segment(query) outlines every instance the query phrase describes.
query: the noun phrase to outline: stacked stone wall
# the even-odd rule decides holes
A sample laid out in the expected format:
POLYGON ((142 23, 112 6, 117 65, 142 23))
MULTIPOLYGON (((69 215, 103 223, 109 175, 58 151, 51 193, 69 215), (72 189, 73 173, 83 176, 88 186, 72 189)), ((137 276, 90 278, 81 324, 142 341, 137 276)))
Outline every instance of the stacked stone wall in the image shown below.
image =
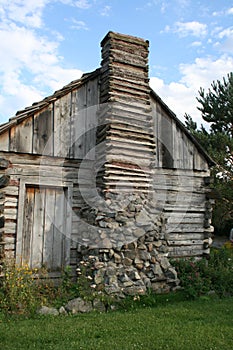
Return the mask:
POLYGON ((178 286, 177 273, 170 263, 168 257, 168 248, 165 225, 166 223, 162 213, 152 200, 148 200, 144 194, 138 194, 119 199, 113 195, 107 202, 97 203, 96 209, 88 207, 82 209, 80 213, 80 224, 83 229, 82 241, 78 243, 78 272, 81 269, 83 262, 87 262, 92 272, 93 284, 97 289, 103 289, 110 294, 114 293, 127 295, 144 294, 149 289, 158 293, 172 290, 178 286))

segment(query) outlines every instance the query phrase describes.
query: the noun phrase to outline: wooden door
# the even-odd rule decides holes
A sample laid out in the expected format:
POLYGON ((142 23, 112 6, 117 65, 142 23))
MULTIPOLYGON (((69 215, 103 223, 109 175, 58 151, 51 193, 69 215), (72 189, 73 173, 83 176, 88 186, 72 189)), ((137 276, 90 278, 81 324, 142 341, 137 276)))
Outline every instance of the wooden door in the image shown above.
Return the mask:
POLYGON ((66 234, 67 230, 67 198, 66 194, 67 190, 63 188, 53 187, 41 187, 26 186, 26 191, 24 205, 23 232, 22 233, 22 261, 29 264, 30 268, 36 268, 44 266, 50 271, 57 271, 67 264, 69 260, 69 239, 66 234))

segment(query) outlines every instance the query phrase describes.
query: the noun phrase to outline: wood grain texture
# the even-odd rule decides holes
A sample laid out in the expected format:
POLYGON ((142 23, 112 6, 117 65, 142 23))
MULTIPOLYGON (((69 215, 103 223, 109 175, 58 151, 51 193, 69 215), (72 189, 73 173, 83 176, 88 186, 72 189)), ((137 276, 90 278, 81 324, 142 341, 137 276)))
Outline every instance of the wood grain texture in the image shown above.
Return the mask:
POLYGON ((8 241, 8 251, 15 254, 15 240, 17 254, 22 255, 21 260, 30 262, 31 266, 37 267, 43 263, 53 271, 75 259, 75 245, 80 233, 79 211, 85 204, 85 196, 94 195, 97 187, 106 198, 113 193, 149 193, 153 196, 167 221, 166 225, 170 256, 181 257, 203 254, 202 240, 211 235, 211 226, 212 204, 205 179, 209 174, 210 159, 181 123, 158 96, 149 88, 148 65, 148 41, 118 34, 109 33, 102 43, 102 57, 101 68, 94 72, 72 82, 45 99, 18 113, 7 123, 0 127, 0 158, 4 160, 0 164, 0 207, 2 224, 1 233, 8 241))

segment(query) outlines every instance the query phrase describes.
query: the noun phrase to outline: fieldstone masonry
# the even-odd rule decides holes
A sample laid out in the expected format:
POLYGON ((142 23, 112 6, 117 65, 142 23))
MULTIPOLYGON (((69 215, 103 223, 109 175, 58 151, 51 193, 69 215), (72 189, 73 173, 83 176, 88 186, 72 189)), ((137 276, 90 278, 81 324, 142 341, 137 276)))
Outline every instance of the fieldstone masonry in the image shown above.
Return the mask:
MULTIPOLYGON (((99 289, 104 289, 109 294, 117 294, 132 295, 143 294, 149 289, 158 293, 173 290, 178 284, 177 273, 168 260, 166 232, 166 222, 160 210, 152 200, 148 201, 146 194, 140 194, 121 197, 121 201, 112 194, 112 198, 107 200, 109 211, 106 210, 105 202, 99 203, 95 209, 89 207, 83 208, 80 214, 81 218, 80 224, 86 234, 78 246, 78 262, 87 262, 93 272, 92 279, 92 283, 99 289)), ((80 264, 78 271, 82 268, 80 264)))

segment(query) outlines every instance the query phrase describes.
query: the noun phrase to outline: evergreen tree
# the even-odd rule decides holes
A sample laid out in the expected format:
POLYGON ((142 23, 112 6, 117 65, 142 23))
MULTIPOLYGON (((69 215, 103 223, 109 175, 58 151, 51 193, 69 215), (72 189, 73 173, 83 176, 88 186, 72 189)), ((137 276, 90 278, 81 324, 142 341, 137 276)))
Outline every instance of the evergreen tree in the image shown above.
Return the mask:
POLYGON ((231 227, 233 227, 233 73, 229 73, 227 78, 223 78, 223 82, 218 81, 211 84, 211 87, 206 94, 204 89, 200 88, 197 100, 201 106, 197 107, 202 113, 202 119, 211 124, 208 131, 201 125, 200 129, 197 128, 197 124, 193 121, 191 116, 185 115, 186 122, 185 123, 187 128, 196 138, 217 164, 211 170, 214 181, 212 187, 218 192, 219 197, 216 201, 213 216, 213 223, 216 234, 224 234, 228 235, 231 227))
POLYGON ((207 94, 203 88, 200 88, 199 93, 199 97, 197 97, 197 101, 202 105, 198 108, 202 114, 202 118, 207 122, 211 123, 210 129, 211 129, 213 133, 223 133, 227 135, 231 138, 233 137, 233 74, 232 72, 227 75, 227 79, 224 77, 222 82, 218 80, 216 83, 215 81, 211 84, 211 88, 209 88, 207 94))

